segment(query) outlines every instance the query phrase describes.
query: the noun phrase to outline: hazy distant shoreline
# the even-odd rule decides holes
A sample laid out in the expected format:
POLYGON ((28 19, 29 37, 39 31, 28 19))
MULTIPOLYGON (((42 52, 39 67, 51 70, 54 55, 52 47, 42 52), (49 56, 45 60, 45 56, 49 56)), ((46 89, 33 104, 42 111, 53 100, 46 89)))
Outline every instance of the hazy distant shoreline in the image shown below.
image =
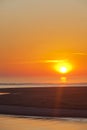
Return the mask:
POLYGON ((87 119, 87 87, 45 87, 39 88, 41 87, 36 87, 34 88, 0 88, 0 94, 1 92, 0 99, 0 114, 7 114, 20 115, 37 116, 50 116, 54 117, 58 116, 65 117, 86 117, 87 119))

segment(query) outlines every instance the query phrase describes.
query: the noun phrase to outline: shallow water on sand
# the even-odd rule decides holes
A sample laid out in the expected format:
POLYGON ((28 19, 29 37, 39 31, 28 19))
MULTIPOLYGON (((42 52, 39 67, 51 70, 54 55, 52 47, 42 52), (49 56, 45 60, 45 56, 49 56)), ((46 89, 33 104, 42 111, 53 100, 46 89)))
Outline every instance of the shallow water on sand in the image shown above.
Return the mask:
POLYGON ((0 130, 87 130, 87 119, 83 119, 77 118, 79 119, 71 118, 48 118, 32 117, 27 117, 19 116, 21 117, 16 116, 12 116, 0 115, 0 130))

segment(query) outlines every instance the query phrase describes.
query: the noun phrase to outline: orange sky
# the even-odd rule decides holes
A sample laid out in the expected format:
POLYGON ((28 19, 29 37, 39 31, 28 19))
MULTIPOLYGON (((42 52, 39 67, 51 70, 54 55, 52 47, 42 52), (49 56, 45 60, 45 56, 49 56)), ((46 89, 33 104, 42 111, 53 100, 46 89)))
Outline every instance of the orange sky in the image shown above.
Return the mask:
POLYGON ((25 0, 14 0, 12 1, 8 0, 2 1, 4 0, 0 1, 0 76, 24 76, 46 76, 44 75, 52 76, 56 76, 57 72, 53 69, 54 63, 51 62, 49 63, 44 62, 47 60, 67 60, 71 63, 74 68, 70 74, 73 75, 87 75, 87 35, 86 37, 87 31, 87 4, 86 0, 80 1, 82 0, 60 0, 62 1, 54 0, 31 0, 33 1, 25 0))

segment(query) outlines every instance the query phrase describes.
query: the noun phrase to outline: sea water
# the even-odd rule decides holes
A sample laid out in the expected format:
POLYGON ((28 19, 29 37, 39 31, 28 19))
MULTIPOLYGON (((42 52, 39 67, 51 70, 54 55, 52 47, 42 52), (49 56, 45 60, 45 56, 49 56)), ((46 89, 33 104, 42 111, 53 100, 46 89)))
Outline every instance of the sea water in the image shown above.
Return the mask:
MULTIPOLYGON (((55 118, 43 117, 45 118, 41 117, 37 117, 21 116, 4 115, 0 115, 0 130, 87 130, 87 118, 55 118)), ((32 87, 54 87, 52 86, 58 87, 65 86, 69 87, 71 86, 75 87, 76 86, 80 87, 81 86, 85 86, 86 88, 87 84, 87 83, 79 83, 63 84, 53 84, 43 83, 45 84, 41 83, 1 83, 0 86, 0 88, 20 88, 29 87, 27 88, 32 87)))

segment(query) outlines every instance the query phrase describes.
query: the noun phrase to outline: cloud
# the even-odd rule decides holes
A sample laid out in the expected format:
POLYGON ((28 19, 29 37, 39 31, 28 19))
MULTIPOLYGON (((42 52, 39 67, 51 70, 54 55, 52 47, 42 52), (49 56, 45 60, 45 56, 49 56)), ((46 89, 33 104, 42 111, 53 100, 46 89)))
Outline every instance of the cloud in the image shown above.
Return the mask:
POLYGON ((58 63, 66 61, 64 60, 46 60, 42 62, 49 63, 58 63))
POLYGON ((7 64, 34 64, 43 63, 41 64, 48 63, 62 63, 68 60, 64 59, 62 60, 37 60, 25 61, 18 61, 14 62, 14 61, 7 64))
POLYGON ((71 53, 74 55, 81 55, 86 56, 87 54, 85 53, 75 52, 77 53, 71 53))

